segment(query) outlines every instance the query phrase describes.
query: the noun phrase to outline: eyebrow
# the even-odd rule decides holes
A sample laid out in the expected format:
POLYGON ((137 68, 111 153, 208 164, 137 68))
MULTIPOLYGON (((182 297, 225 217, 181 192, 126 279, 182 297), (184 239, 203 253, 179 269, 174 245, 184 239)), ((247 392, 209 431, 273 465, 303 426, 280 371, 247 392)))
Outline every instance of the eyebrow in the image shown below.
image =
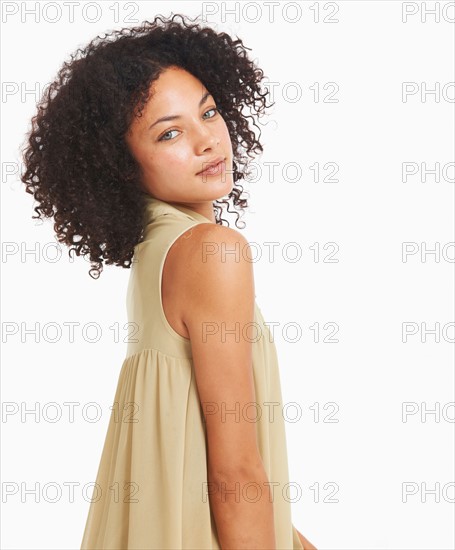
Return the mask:
MULTIPOLYGON (((182 115, 167 115, 169 116, 165 116, 158 119, 153 123, 149 126, 148 130, 150 130, 152 127, 161 122, 174 120, 182 117, 180 116, 182 115)), ((211 94, 210 92, 206 92, 203 96, 199 102, 198 106, 200 107, 205 103, 207 99, 211 94)))

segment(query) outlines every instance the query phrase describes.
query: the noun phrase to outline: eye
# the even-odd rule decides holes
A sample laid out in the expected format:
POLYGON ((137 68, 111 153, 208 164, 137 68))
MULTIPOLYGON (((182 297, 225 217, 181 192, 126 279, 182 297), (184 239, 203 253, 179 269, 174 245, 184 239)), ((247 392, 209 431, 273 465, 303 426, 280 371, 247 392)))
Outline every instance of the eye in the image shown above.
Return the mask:
POLYGON ((169 139, 164 139, 166 135, 171 134, 173 132, 177 132, 177 130, 168 130, 157 140, 160 141, 169 141, 169 139))
MULTIPOLYGON (((166 139, 165 136, 172 133, 173 132, 178 132, 178 130, 172 130, 172 129, 167 131, 158 138, 158 141, 169 141, 174 138, 172 138, 166 139)), ((217 113, 219 113, 218 109, 216 108, 212 108, 210 109, 204 113, 204 116, 213 111, 214 115, 207 117, 206 118, 210 119, 215 117, 217 113)))
POLYGON ((205 115, 210 112, 212 111, 215 113, 210 117, 207 118, 212 118, 217 115, 215 114, 219 112, 217 108, 214 108, 210 109, 203 114, 205 115))

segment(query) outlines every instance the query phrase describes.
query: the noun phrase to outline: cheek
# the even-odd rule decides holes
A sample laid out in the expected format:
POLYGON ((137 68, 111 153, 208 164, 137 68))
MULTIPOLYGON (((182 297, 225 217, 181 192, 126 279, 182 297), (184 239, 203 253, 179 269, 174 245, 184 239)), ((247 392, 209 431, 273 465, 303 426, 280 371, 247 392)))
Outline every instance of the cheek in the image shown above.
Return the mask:
POLYGON ((143 141, 137 138, 133 138, 135 139, 126 140, 126 144, 129 151, 132 156, 136 162, 144 170, 150 169, 150 159, 151 157, 149 148, 145 145, 143 141))
POLYGON ((227 125, 226 124, 223 119, 223 131, 222 129, 223 135, 223 140, 227 143, 231 144, 231 141, 227 125))
POLYGON ((189 157, 185 152, 176 147, 165 147, 161 148, 157 147, 152 151, 143 152, 141 164, 146 175, 152 180, 161 182, 167 186, 172 185, 173 182, 181 179, 182 175, 186 173, 191 165, 189 157))
POLYGON ((168 171, 180 170, 191 165, 192 156, 190 148, 182 143, 171 147, 163 147, 161 151, 159 149, 155 155, 155 162, 157 162, 168 171))

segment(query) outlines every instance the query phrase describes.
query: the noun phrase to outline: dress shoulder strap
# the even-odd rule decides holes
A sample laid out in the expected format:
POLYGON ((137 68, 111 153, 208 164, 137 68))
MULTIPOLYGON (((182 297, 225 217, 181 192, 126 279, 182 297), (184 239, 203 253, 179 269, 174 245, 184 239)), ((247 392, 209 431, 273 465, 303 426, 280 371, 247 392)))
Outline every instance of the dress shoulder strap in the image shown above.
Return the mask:
POLYGON ((185 212, 165 203, 163 205, 156 203, 153 211, 154 215, 151 222, 146 227, 144 240, 136 246, 127 291, 127 308, 130 337, 128 343, 127 356, 152 348, 179 358, 192 359, 190 340, 177 333, 169 323, 165 315, 162 303, 162 276, 165 260, 170 249, 177 239, 196 225, 203 223, 212 223, 207 218, 191 211, 185 212))

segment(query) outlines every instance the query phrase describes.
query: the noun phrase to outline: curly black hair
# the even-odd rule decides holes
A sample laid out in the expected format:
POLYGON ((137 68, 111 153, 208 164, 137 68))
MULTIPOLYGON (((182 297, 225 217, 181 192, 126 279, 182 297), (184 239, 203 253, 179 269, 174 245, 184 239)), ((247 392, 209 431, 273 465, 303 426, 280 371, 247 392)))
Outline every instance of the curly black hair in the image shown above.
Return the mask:
MULTIPOLYGON (((235 208, 248 206, 247 200, 242 197, 243 187, 235 184, 248 174, 248 158, 263 151, 259 138, 249 126, 249 120, 258 128, 255 117, 274 104, 266 105, 267 90, 260 89, 264 73, 248 56, 241 39, 234 40, 227 34, 199 24, 186 16, 175 14, 169 19, 157 15, 153 22, 143 21, 140 26, 124 28, 95 38, 83 49, 79 48, 60 69, 55 80, 46 87, 39 102, 22 152, 24 169, 20 179, 39 204, 34 210, 38 215, 31 218, 54 217, 54 228, 58 241, 64 243, 79 256, 88 255, 92 266, 88 274, 95 279, 99 278, 104 262, 127 268, 131 266, 135 246, 144 238, 145 200, 141 187, 139 166, 127 147, 125 136, 135 116, 139 116, 149 97, 150 86, 167 67, 176 66, 184 69, 200 80, 211 93, 228 128, 233 150, 233 188, 228 196, 235 208), (242 112, 247 105, 252 115, 242 112)), ((213 204, 217 224, 223 224, 221 203, 225 203, 229 213, 229 200, 219 200, 213 204)))

